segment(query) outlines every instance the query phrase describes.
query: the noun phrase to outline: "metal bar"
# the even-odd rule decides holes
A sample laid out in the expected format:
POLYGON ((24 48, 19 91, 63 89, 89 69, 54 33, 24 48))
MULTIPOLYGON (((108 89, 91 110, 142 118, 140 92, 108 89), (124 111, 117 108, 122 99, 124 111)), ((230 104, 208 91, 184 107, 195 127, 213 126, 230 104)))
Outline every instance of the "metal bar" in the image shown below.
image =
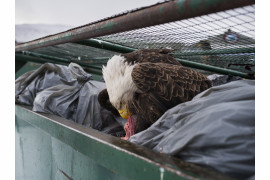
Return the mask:
POLYGON ((29 42, 17 45, 15 49, 16 52, 20 51, 33 49, 48 46, 77 41, 85 39, 117 33, 151 26, 170 22, 194 17, 217 12, 240 7, 254 4, 255 0, 188 0, 176 0, 174 1, 169 1, 151 6, 147 8, 143 8, 136 10, 100 21, 53 35, 39 39, 29 42))
POLYGON ((67 59, 57 57, 53 56, 46 55, 38 53, 27 51, 22 51, 22 54, 31 56, 40 58, 44 58, 50 60, 52 60, 65 63, 70 63, 71 61, 67 59))
MULTIPOLYGON (((80 60, 76 61, 78 60, 73 60, 57 57, 44 54, 36 53, 37 52, 25 51, 20 52, 25 55, 29 55, 35 57, 39 57, 51 60, 53 60, 65 63, 75 62, 84 63, 79 61, 80 60)), ((108 57, 99 57, 95 58, 88 59, 90 60, 94 60, 98 61, 107 60, 110 58, 108 57)))
POLYGON ((88 40, 84 40, 75 42, 73 42, 77 44, 84 45, 94 47, 96 48, 108 50, 121 53, 128 53, 136 50, 136 49, 124 46, 109 42, 101 40, 95 39, 86 39, 88 40))
MULTIPOLYGON (((199 63, 181 59, 177 58, 176 59, 184 66, 213 72, 224 74, 229 74, 233 75, 238 76, 249 79, 254 79, 254 75, 249 74, 241 72, 223 68, 213 66, 199 63)), ((16 53, 15 55, 15 59, 21 61, 30 61, 40 63, 48 63, 46 62, 61 64, 67 64, 73 61, 57 61, 50 59, 45 59, 40 57, 36 57, 29 55, 24 55, 20 53, 16 53)), ((76 61, 74 62, 84 67, 90 68, 94 73, 102 75, 102 71, 101 73, 102 68, 103 67, 99 66, 90 65, 86 63, 76 61)))
POLYGON ((29 61, 39 63, 51 63, 62 64, 66 65, 72 62, 76 63, 84 67, 89 68, 89 72, 90 71, 97 74, 102 75, 102 71, 101 73, 102 68, 103 67, 99 66, 90 65, 86 63, 75 61, 57 61, 53 59, 46 59, 43 57, 36 57, 29 55, 24 55, 20 53, 15 53, 15 60, 18 61, 29 61))
POLYGON ((185 56, 202 55, 209 55, 226 54, 231 54, 248 53, 255 53, 255 48, 253 47, 249 47, 247 48, 228 49, 223 49, 213 50, 209 50, 193 52, 187 52, 177 53, 173 53, 174 56, 185 56))
MULTIPOLYGON (((254 79, 254 75, 252 75, 245 73, 233 70, 222 68, 204 64, 199 63, 181 59, 177 58, 176 58, 181 64, 185 66, 203 70, 214 72, 216 73, 229 74, 233 75, 238 76, 249 79, 254 79)), ((115 51, 119 52, 122 51, 132 52, 133 51, 137 49, 132 49, 128 47, 122 46, 119 47, 111 42, 109 46, 96 46, 96 44, 94 43, 89 43, 86 45, 97 47, 95 48, 100 48, 108 50, 110 50, 106 48, 110 48, 113 47, 115 51)), ((240 53, 246 52, 244 53, 251 52, 256 49, 252 48, 238 48, 240 49, 235 49, 234 53, 235 52, 240 53), (243 50, 243 52, 240 51, 243 50)), ((218 51, 221 53, 230 52, 232 55, 233 51, 232 48, 231 50, 222 50, 218 51)), ((105 44, 107 43, 104 40, 105 44)), ((175 54, 172 55, 176 55, 176 52, 175 54)))
MULTIPOLYGON (((40 146, 44 147, 48 143, 47 151, 52 145, 51 141, 46 141, 46 138, 51 139, 56 139, 61 144, 69 147, 69 151, 62 150, 54 151, 54 153, 61 153, 66 152, 68 156, 61 160, 61 157, 55 156, 55 160, 58 160, 58 165, 62 168, 67 167, 61 163, 75 162, 79 156, 85 158, 89 167, 76 169, 76 166, 72 166, 71 169, 74 173, 68 174, 75 179, 89 179, 86 174, 92 173, 94 177, 100 177, 94 173, 100 173, 93 170, 92 166, 97 164, 102 166, 105 171, 102 171, 102 173, 111 172, 107 175, 116 175, 122 179, 162 179, 166 180, 173 179, 177 180, 186 179, 221 179, 219 180, 231 179, 218 173, 212 171, 167 155, 156 152, 149 149, 120 139, 103 133, 98 131, 75 123, 55 115, 43 113, 36 113, 22 106, 16 105, 16 119, 18 127, 18 133, 27 133, 28 141, 24 141, 24 137, 19 143, 23 145, 25 143, 32 142, 32 146, 31 151, 24 151, 24 156, 29 157, 35 150, 39 149, 39 151, 36 156, 38 162, 37 167, 40 163, 44 163, 48 170, 42 172, 44 176, 50 176, 50 172, 51 168, 55 168, 52 161, 40 157, 40 146), (36 135, 37 132, 40 137, 41 135, 44 142, 40 143, 40 141, 31 141, 36 135), (70 148, 75 154, 74 156, 67 153, 71 153, 70 148), (24 126, 18 126, 24 122, 24 126), (27 128, 27 131, 23 131, 23 128, 27 128), (27 122, 28 126, 24 127, 27 122), (43 137, 45 133, 47 137, 43 137)), ((28 166, 35 160, 28 158, 24 160, 30 163, 25 165, 24 168, 28 168, 33 166, 28 166)), ((54 146, 53 150, 57 150, 58 146, 54 146)), ((77 166, 79 167, 82 162, 78 162, 77 166)), ((47 152, 48 158, 50 157, 50 153, 47 152)), ((32 169, 26 169, 30 171, 32 169)))
POLYGON ((222 68, 214 66, 203 64, 186 60, 175 58, 184 66, 185 66, 198 69, 214 72, 224 74, 228 74, 236 76, 241 76, 239 77, 250 79, 255 79, 254 74, 249 74, 233 70, 222 68))

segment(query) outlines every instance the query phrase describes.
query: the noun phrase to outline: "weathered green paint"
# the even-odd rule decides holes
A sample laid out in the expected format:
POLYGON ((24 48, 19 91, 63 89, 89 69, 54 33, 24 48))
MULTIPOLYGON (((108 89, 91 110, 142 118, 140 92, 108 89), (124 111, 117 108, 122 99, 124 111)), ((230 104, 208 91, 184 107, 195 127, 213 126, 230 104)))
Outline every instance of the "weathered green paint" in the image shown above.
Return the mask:
MULTIPOLYGON (((202 1, 198 0, 191 0, 189 1, 191 9, 194 11, 195 11, 199 8, 203 8, 214 7, 217 5, 222 3, 223 2, 225 1, 221 0, 214 0, 216 1, 210 0, 202 0, 204 1, 200 0, 202 1)), ((226 3, 233 3, 233 1, 231 0, 231 2, 227 1, 226 3)))
POLYGON ((19 61, 15 61, 15 73, 24 66, 26 62, 19 61))
POLYGON ((250 47, 246 48, 241 48, 225 49, 208 50, 200 51, 190 52, 174 53, 172 54, 175 56, 186 56, 203 55, 210 55, 227 54, 237 54, 241 53, 239 54, 246 53, 255 53, 255 48, 253 47, 250 47))
MULTIPOLYGON (((54 59, 54 60, 42 58, 39 56, 40 57, 35 57, 28 55, 24 55, 20 53, 16 53, 15 56, 16 62, 21 62, 19 61, 26 62, 33 62, 42 64, 45 63, 51 63, 63 65, 67 65, 71 62, 67 61, 65 62, 63 61, 58 61, 54 59)), ((74 62, 82 66, 86 72, 90 73, 93 77, 93 79, 97 80, 101 80, 102 78, 101 66, 90 65, 86 63, 80 62, 74 62)), ((29 63, 28 63, 19 70, 18 71, 15 76, 16 79, 21 75, 28 71, 37 69, 37 67, 33 67, 33 68, 29 66, 29 63)))
POLYGON ((66 33, 61 37, 66 38, 64 37, 69 38, 67 37, 72 36, 72 32, 68 32, 66 33))
POLYGON ((90 70, 90 71, 86 69, 84 69, 86 72, 91 74, 93 79, 96 80, 100 81, 101 80, 103 79, 102 73, 98 72, 100 73, 92 73, 94 72, 90 70))
POLYGON ((87 63, 76 61, 71 61, 67 60, 63 61, 56 60, 59 58, 52 58, 49 56, 36 53, 33 55, 32 53, 28 53, 28 55, 24 55, 20 53, 16 53, 15 55, 15 59, 19 61, 30 61, 40 63, 52 63, 61 64, 65 65, 70 63, 73 62, 78 64, 84 67, 91 68, 94 70, 101 70, 101 66, 93 65, 91 65, 87 63), (38 57, 34 56, 38 54, 38 57))
MULTIPOLYGON (((21 67, 15 74, 15 79, 16 79, 23 74, 30 71, 35 70, 41 66, 43 64, 31 62, 25 62, 24 66, 21 67)), ((17 60, 16 63, 18 62, 17 60)))
POLYGON ((222 74, 228 74, 236 76, 240 76, 240 77, 249 79, 253 79, 255 78, 253 74, 242 73, 242 72, 232 70, 218 67, 204 64, 199 63, 186 60, 176 58, 183 66, 187 66, 193 68, 204 70, 212 72, 214 72, 222 74))
POLYGON ((105 29, 110 29, 117 25, 117 23, 108 21, 106 21, 104 25, 103 25, 99 27, 101 28, 96 30, 105 29))
POLYGON ((162 12, 164 8, 162 7, 159 8, 160 13, 162 13, 162 12))
POLYGON ((101 49, 109 50, 112 51, 122 53, 126 53, 131 52, 137 50, 133 48, 132 48, 117 44, 108 42, 106 41, 104 41, 96 39, 86 39, 88 40, 84 40, 75 42, 74 43, 88 46, 95 47, 101 49))
MULTIPOLYGON (((76 60, 72 60, 59 57, 52 56, 45 54, 38 53, 34 52, 26 51, 21 52, 23 53, 16 53, 16 55, 23 54, 23 55, 27 55, 33 57, 41 58, 49 60, 52 60, 53 62, 64 63, 69 63, 73 62, 83 64, 86 66, 93 67, 98 67, 96 68, 100 69, 100 66, 95 65, 95 63, 91 63, 91 64, 84 61, 76 60)), ((110 58, 108 57, 98 57, 92 58, 92 57, 87 60, 89 61, 95 61, 99 64, 102 61, 106 61, 110 58)))
POLYGON ((92 129, 84 127, 54 115, 33 112, 28 108, 16 105, 16 114, 15 118, 16 132, 15 136, 16 152, 16 179, 63 179, 67 178, 74 179, 145 179, 160 179, 163 171, 163 179, 229 179, 219 174, 169 156, 155 152, 151 150, 102 133, 92 129))
POLYGON ((125 179, 120 176, 98 164, 93 160, 73 148, 67 144, 56 138, 55 138, 43 131, 22 120, 24 116, 22 117, 16 116, 15 123, 16 128, 15 135, 15 167, 16 171, 15 176, 17 180, 68 180, 72 179, 75 180, 80 179, 84 180, 91 179, 95 180, 106 179, 109 177, 113 180, 118 180, 125 179))
MULTIPOLYGON (((32 59, 35 60, 38 62, 44 62, 44 61, 61 64, 68 64, 72 62, 88 67, 100 70, 101 68, 101 67, 97 65, 93 65, 89 63, 83 62, 77 60, 73 60, 61 58, 59 57, 51 56, 44 54, 37 53, 28 51, 24 51, 21 53, 15 53, 15 58, 18 57, 22 57, 22 59, 24 59, 23 57, 27 57, 25 58, 32 57, 37 57, 32 59), (26 56, 24 56, 25 54, 26 56)), ((98 61, 107 60, 110 58, 108 57, 106 58, 91 58, 90 60, 98 61)))
MULTIPOLYGON (((229 6, 233 5, 238 6, 238 4, 243 2, 246 0, 238 0, 238 2, 234 0, 179 0, 175 1, 176 5, 178 8, 179 13, 196 13, 202 9, 214 9, 218 7, 223 5, 225 6, 229 6)), ((254 3, 256 2, 254 1, 253 1, 254 3)), ((247 3, 247 0, 246 1, 247 3)))
POLYGON ((53 63, 62 64, 66 64, 66 62, 62 62, 49 59, 45 59, 40 57, 34 57, 29 55, 25 55, 21 53, 15 53, 15 60, 18 61, 22 61, 26 62, 31 61, 29 62, 44 63, 53 63))
POLYGON ((58 57, 51 56, 43 54, 33 52, 27 51, 23 51, 22 54, 27 55, 34 56, 32 57, 44 58, 46 59, 55 61, 64 63, 68 63, 72 62, 70 60, 58 57))

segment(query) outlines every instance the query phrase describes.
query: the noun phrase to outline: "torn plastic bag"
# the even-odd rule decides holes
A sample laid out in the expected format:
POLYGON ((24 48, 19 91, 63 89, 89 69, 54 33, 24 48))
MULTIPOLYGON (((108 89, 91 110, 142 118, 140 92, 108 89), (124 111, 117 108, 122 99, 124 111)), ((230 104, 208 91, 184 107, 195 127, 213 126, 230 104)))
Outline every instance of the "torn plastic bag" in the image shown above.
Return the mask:
POLYGON ((213 74, 206 77, 211 80, 213 85, 214 86, 221 85, 232 81, 241 80, 242 78, 238 76, 228 75, 221 75, 217 74, 213 74))
POLYGON ((21 76, 16 80, 15 85, 16 103, 28 105, 33 105, 33 111, 55 114, 85 126, 93 128, 115 136, 124 136, 124 131, 121 125, 118 123, 110 112, 99 105, 97 98, 99 92, 105 88, 105 83, 92 80, 91 75, 86 73, 79 65, 72 63, 68 66, 65 66, 48 63, 43 65, 39 69, 27 73, 21 76))
POLYGON ((131 137, 129 141, 138 144, 145 146, 159 152, 169 154, 189 162, 195 163, 215 170, 234 178, 243 179, 251 177, 255 174, 255 81, 249 80, 238 80, 222 85, 213 87, 195 96, 191 101, 177 105, 173 108, 166 111, 164 115, 149 128, 131 137))

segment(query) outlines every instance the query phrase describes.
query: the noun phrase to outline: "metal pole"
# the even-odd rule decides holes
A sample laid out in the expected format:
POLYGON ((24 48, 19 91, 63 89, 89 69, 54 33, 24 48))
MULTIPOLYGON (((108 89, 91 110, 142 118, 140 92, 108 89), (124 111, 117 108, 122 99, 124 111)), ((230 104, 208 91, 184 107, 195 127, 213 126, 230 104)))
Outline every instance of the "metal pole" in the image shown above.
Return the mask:
POLYGON ((170 22, 194 17, 226 10, 240 7, 254 4, 256 0, 176 0, 157 4, 149 7, 140 9, 125 13, 125 14, 116 16, 73 29, 60 33, 46 37, 29 42, 17 45, 15 49, 16 52, 20 51, 33 49, 48 46, 77 41, 116 33, 137 29, 170 22))
POLYGON ((243 48, 229 49, 225 49, 209 50, 193 52, 187 52, 177 53, 173 53, 174 56, 186 56, 203 55, 209 55, 226 54, 237 54, 241 53, 239 54, 246 53, 255 53, 255 48, 253 47, 249 47, 247 48, 243 48))
POLYGON ((186 60, 175 58, 184 66, 185 66, 198 69, 214 72, 224 74, 228 74, 236 76, 243 77, 241 78, 253 79, 255 78, 253 74, 249 74, 241 72, 228 69, 218 67, 204 64, 199 63, 186 60))
MULTIPOLYGON (((229 74, 233 75, 238 76, 249 79, 254 79, 254 75, 250 75, 246 73, 241 72, 223 68, 213 66, 199 63, 181 59, 175 58, 184 66, 204 70, 217 73, 225 74, 229 74)), ((59 61, 54 58, 47 58, 45 59, 39 55, 39 57, 32 56, 34 55, 30 53, 27 53, 30 55, 24 55, 20 53, 16 53, 15 55, 15 59, 21 61, 30 61, 40 63, 48 63, 46 62, 61 64, 68 64, 73 61, 66 60, 67 61, 59 61)), ((101 69, 102 71, 102 67, 100 66, 89 65, 89 64, 77 61, 74 61, 76 63, 84 67, 91 68, 91 70, 95 71, 96 74, 102 74, 101 69)))
MULTIPOLYGON (((22 51, 22 54, 31 56, 33 57, 44 58, 48 60, 52 60, 52 62, 56 62, 54 61, 65 63, 70 63, 71 61, 66 59, 52 56, 41 54, 28 51, 22 51)), ((15 54, 20 54, 18 53, 17 53, 15 54)))
POLYGON ((96 74, 102 75, 102 71, 101 73, 102 67, 100 66, 89 65, 89 64, 77 61, 68 61, 70 60, 63 61, 59 61, 55 59, 49 59, 51 58, 46 59, 43 57, 36 57, 32 55, 32 57, 29 53, 29 55, 25 55, 20 53, 15 53, 15 60, 18 61, 29 61, 39 63, 54 63, 59 64, 66 65, 72 62, 76 63, 84 67, 89 68, 89 70, 96 74))
MULTIPOLYGON (((204 64, 182 59, 176 58, 181 64, 185 66, 194 68, 222 74, 229 74, 249 79, 254 79, 254 75, 250 75, 246 73, 241 72, 223 68, 218 67, 204 64)), ((107 50, 113 50, 117 52, 131 52, 136 50, 138 49, 133 49, 128 47, 122 46, 123 45, 119 46, 118 45, 113 43, 109 43, 105 41, 92 40, 88 40, 83 43, 81 43, 81 44, 93 47, 100 48, 107 50), (97 42, 99 43, 97 46, 97 42)), ((216 52, 222 54, 227 53, 233 54, 234 53, 246 53, 255 51, 255 48, 241 48, 233 50, 234 49, 226 50, 217 50, 216 52)), ((203 51, 210 54, 215 52, 216 51, 210 50, 212 51, 203 51)), ((185 55, 194 55, 190 52, 186 52, 187 54, 185 55)), ((182 55, 182 53, 175 53, 172 55, 182 55)), ((199 51, 196 55, 200 54, 199 51)))
POLYGON ((112 51, 122 53, 128 53, 136 50, 136 49, 124 46, 117 44, 111 43, 106 41, 95 39, 86 39, 88 40, 84 40, 75 42, 77 44, 89 46, 94 47, 101 49, 109 50, 112 51))
MULTIPOLYGON (((252 75, 245 73, 237 71, 219 67, 204 64, 182 59, 176 58, 182 65, 189 67, 208 71, 218 73, 225 74, 229 74, 249 79, 254 79, 254 75, 252 75)), ((92 41, 88 41, 88 43, 83 44, 89 46, 93 47, 100 48, 107 50, 112 50, 112 48, 117 52, 131 52, 136 50, 138 49, 134 49, 127 47, 123 46, 119 46, 115 44, 106 42, 107 41, 100 41, 99 45, 96 45, 96 41, 92 41), (108 44, 109 46, 105 45, 108 44), (104 46, 101 45, 103 44, 104 46)), ((255 51, 255 48, 239 48, 239 49, 219 50, 212 51, 214 50, 209 51, 205 51, 201 52, 201 53, 205 52, 210 54, 216 52, 221 54, 228 53, 232 54, 237 53, 248 53, 255 51)), ((186 52, 186 55, 194 55, 190 52, 186 52)), ((181 53, 175 53, 172 55, 179 55, 183 53, 181 53)), ((196 55, 200 54, 200 52, 199 51, 196 55)))
MULTIPOLYGON (((76 62, 83 63, 85 62, 79 62, 81 61, 67 59, 53 56, 48 56, 50 55, 43 54, 27 51, 22 51, 21 53, 25 55, 28 55, 34 57, 38 57, 43 58, 48 60, 52 60, 65 63, 76 62)), ((106 61, 110 58, 108 57, 99 57, 95 58, 88 59, 90 60, 94 60, 98 62, 99 61, 106 61)), ((91 65, 94 65, 95 63, 91 63, 91 65)), ((21 52, 16 53, 18 54, 21 52)), ((101 63, 96 63, 98 64, 99 64, 101 63)), ((87 62, 86 64, 88 64, 87 62)))

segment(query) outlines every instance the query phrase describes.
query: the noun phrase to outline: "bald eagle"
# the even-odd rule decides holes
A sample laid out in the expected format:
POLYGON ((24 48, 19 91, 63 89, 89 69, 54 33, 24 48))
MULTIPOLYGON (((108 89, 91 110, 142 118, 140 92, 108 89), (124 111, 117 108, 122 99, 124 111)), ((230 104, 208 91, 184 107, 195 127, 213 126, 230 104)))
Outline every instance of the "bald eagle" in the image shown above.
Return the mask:
POLYGON ((140 50, 125 54, 120 55, 116 55, 109 59, 106 66, 103 66, 102 72, 107 88, 100 92, 98 98, 99 104, 109 110, 116 115, 120 115, 129 121, 125 125, 126 137, 122 138, 128 140, 130 136, 147 128, 152 124, 169 109, 181 103, 191 100, 196 95, 212 86, 212 82, 205 76, 196 71, 183 66, 170 54, 171 50, 164 49, 152 50, 140 50), (133 115, 137 115, 134 120, 133 115))

